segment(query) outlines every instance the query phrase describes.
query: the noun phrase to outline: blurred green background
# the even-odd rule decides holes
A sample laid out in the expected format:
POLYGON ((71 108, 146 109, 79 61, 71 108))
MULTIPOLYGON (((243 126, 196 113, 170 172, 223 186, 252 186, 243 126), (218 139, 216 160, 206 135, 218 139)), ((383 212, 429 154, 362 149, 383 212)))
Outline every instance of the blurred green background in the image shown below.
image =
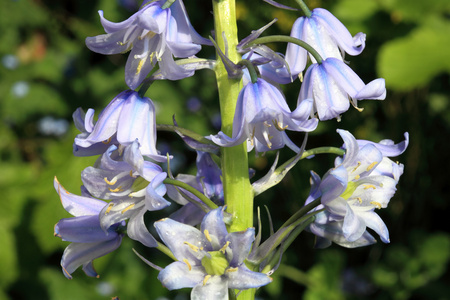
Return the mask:
MULTIPOLYGON (((97 11, 102 8, 107 19, 118 22, 130 16, 140 4, 132 0, 66 0, 0 0, 0 192, 0 299, 110 299, 113 295, 125 299, 187 299, 187 292, 167 292, 156 279, 157 273, 139 260, 132 252, 131 247, 161 266, 170 262, 153 251, 127 239, 118 250, 95 262, 100 279, 86 277, 79 269, 72 280, 66 280, 61 271, 59 262, 66 243, 53 236, 53 226, 59 219, 70 216, 61 206, 52 182, 55 175, 70 192, 79 193, 81 171, 94 162, 95 158, 77 158, 72 155, 72 141, 77 132, 70 117, 76 107, 95 108, 97 113, 117 94, 127 88, 123 79, 127 55, 102 56, 91 52, 84 45, 84 38, 103 33, 97 11)), ((390 229, 391 243, 356 249, 344 249, 334 245, 324 250, 313 250, 313 235, 302 233, 285 255, 272 283, 259 292, 260 299, 450 299, 450 275, 448 268, 450 252, 449 217, 450 105, 450 2, 446 0, 354 0, 320 1, 307 1, 308 6, 327 8, 344 23, 353 35, 361 31, 367 34, 366 48, 360 56, 345 58, 366 83, 378 77, 386 78, 388 95, 385 101, 360 101, 363 113, 350 109, 339 124, 333 120, 321 124, 310 137, 308 147, 332 145, 339 147, 342 143, 334 129, 341 128, 349 130, 358 138, 378 141, 385 138, 401 141, 406 130, 410 133, 410 145, 405 154, 397 158, 406 168, 389 208, 379 212, 390 229)), ((218 131, 218 109, 215 82, 211 71, 200 71, 193 77, 177 82, 156 82, 147 94, 158 106, 157 122, 170 124, 174 113, 180 125, 207 135, 218 131)), ((320 156, 298 164, 279 186, 256 198, 256 206, 268 205, 276 227, 301 206, 309 191, 309 169, 322 175, 332 165, 333 157, 320 156)), ((249 0, 237 3, 239 33, 241 38, 275 18, 279 20, 266 34, 288 34, 299 13, 276 9, 261 1, 249 0)), ((195 172, 195 153, 185 148, 173 133, 160 133, 157 147, 176 156, 174 172, 195 172)), ((213 27, 210 1, 184 0, 194 27, 204 36, 210 35, 213 27)), ((275 158, 272 152, 257 158, 251 152, 250 157, 257 178, 263 176, 275 158)), ((291 107, 295 105, 300 85, 296 82, 285 88, 286 96, 291 107)), ((213 51, 206 48, 198 56, 213 57, 213 51)), ((281 155, 282 162, 294 154, 285 149, 281 155)), ((285 52, 285 45, 275 44, 277 51, 285 52)), ((154 220, 168 213, 163 212, 149 217, 154 220)), ((302 135, 291 134, 299 145, 302 135)), ((295 7, 295 1, 289 0, 282 3, 295 7)), ((267 238, 269 228, 266 224, 263 231, 267 238)), ((267 224, 266 214, 262 212, 262 220, 267 224)))

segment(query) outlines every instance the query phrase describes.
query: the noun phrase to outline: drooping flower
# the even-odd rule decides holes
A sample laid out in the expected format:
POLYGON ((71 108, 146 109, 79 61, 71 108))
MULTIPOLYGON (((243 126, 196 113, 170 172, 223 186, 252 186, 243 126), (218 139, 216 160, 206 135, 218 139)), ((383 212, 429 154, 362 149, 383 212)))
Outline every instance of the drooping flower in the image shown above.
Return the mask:
POLYGON ((305 75, 298 99, 298 106, 304 101, 314 100, 314 107, 313 111, 318 113, 319 120, 328 120, 334 118, 340 118, 340 114, 348 110, 351 102, 358 109, 357 100, 372 99, 384 100, 386 96, 385 82, 383 78, 375 79, 366 85, 356 73, 352 69, 339 59, 333 58, 327 58, 320 64, 314 64, 309 67, 305 75))
POLYGON ((163 241, 172 252, 177 260, 166 267, 159 273, 158 278, 167 289, 171 290, 185 288, 192 288, 191 299, 228 299, 228 289, 242 290, 260 287, 269 283, 273 280, 265 274, 249 270, 244 262, 248 255, 255 237, 254 228, 249 228, 245 231, 228 233, 223 218, 223 212, 222 207, 209 212, 202 221, 200 230, 194 227, 168 219, 164 219, 155 223, 156 230, 163 241))
POLYGON ((74 145, 74 154, 80 156, 99 154, 103 153, 111 144, 127 146, 138 140, 140 147, 140 152, 144 155, 156 161, 161 162, 167 161, 167 157, 159 154, 156 148, 156 132, 155 109, 153 102, 148 97, 140 97, 138 93, 130 90, 126 90, 115 97, 100 114, 98 120, 94 125, 93 119, 94 115, 94 110, 90 109, 83 119, 83 114, 80 108, 74 115, 75 122, 82 133, 75 138, 74 145))
MULTIPOLYGON (((342 23, 328 11, 322 8, 317 8, 312 11, 311 17, 304 16, 297 19, 292 27, 291 36, 304 41, 314 48, 324 59, 332 57, 343 61, 345 52, 353 56, 360 54, 363 50, 365 46, 365 34, 359 33, 353 37, 342 23)), ((307 59, 307 51, 303 48, 290 42, 287 47, 286 55, 286 59, 293 75, 297 75, 305 70, 307 59)), ((316 61, 312 55, 309 56, 314 64, 316 61)))
POLYGON ((386 208, 395 191, 400 176, 403 172, 403 165, 391 161, 388 157, 397 156, 404 152, 408 144, 409 138, 406 132, 405 141, 396 145, 391 140, 385 140, 380 143, 375 143, 367 141, 358 141, 346 130, 337 130, 344 141, 345 155, 336 159, 334 168, 327 172, 322 179, 316 174, 312 172, 312 185, 311 192, 306 204, 321 197, 321 204, 315 210, 326 208, 323 212, 316 215, 315 222, 310 225, 309 230, 323 239, 319 240, 319 247, 327 247, 332 241, 342 246, 349 247, 357 247, 371 244, 376 241, 366 228, 370 228, 375 231, 385 243, 389 243, 389 233, 386 226, 374 209, 386 208))
POLYGON ((182 0, 177 0, 168 8, 161 8, 166 1, 147 1, 142 4, 140 10, 123 22, 117 23, 110 22, 103 17, 103 12, 99 11, 101 22, 106 34, 86 38, 86 44, 89 49, 95 52, 108 55, 122 53, 131 50, 125 69, 125 81, 131 89, 137 88, 153 68, 158 63, 164 78, 176 80, 193 75, 195 69, 187 69, 176 64, 173 57, 184 58, 195 55, 201 48, 200 44, 211 44, 208 40, 201 37, 193 28, 188 17, 182 0))
POLYGON ((295 111, 291 112, 281 92, 271 84, 260 78, 254 83, 250 82, 242 89, 238 97, 235 114, 233 122, 233 130, 231 139, 221 131, 215 136, 211 136, 212 141, 218 145, 228 147, 240 144, 248 140, 248 152, 255 148, 257 152, 265 152, 271 150, 280 149, 286 145, 295 151, 299 150, 287 136, 285 130, 291 130, 305 132, 309 132, 313 130, 317 127, 318 120, 315 118, 310 119, 312 107, 312 101, 308 100, 302 101, 295 111))
POLYGON ((72 194, 65 190, 55 177, 54 186, 60 197, 63 208, 75 217, 62 219, 55 225, 54 231, 54 235, 61 238, 62 240, 72 242, 66 247, 61 260, 61 264, 64 275, 69 279, 72 279, 72 274, 78 267, 83 266, 83 270, 88 276, 97 277, 98 275, 93 266, 93 260, 97 258, 105 255, 113 251, 119 247, 121 243, 123 234, 118 231, 124 224, 119 222, 111 225, 106 231, 101 228, 99 219, 99 215, 103 208, 107 206, 107 202, 89 197, 79 196, 72 194))
POLYGON ((162 181, 167 177, 166 173, 162 171, 161 167, 149 161, 145 161, 139 150, 138 143, 136 142, 124 148, 122 154, 118 151, 116 146, 112 145, 102 156, 95 166, 86 168, 82 173, 82 179, 84 186, 92 196, 103 199, 111 200, 108 205, 102 208, 100 216, 100 225, 105 231, 114 224, 124 221, 129 220, 127 226, 127 235, 131 238, 140 242, 149 247, 155 247, 157 244, 155 239, 148 231, 144 221, 144 214, 148 211, 153 211, 160 210, 171 204, 163 198, 166 192, 166 188, 162 181))
MULTIPOLYGON (((202 193, 216 204, 220 206, 224 206, 224 196, 222 178, 221 180, 222 172, 208 152, 197 151, 197 158, 196 162, 197 168, 197 176, 182 174, 177 175, 176 179, 181 181, 187 183, 202 193)), ((196 205, 186 200, 177 190, 180 190, 189 197, 207 208, 196 196, 183 189, 168 185, 168 194, 171 199, 184 206, 172 214, 171 213, 170 218, 176 221, 186 224, 194 226, 200 223, 205 216, 205 212, 196 205)))

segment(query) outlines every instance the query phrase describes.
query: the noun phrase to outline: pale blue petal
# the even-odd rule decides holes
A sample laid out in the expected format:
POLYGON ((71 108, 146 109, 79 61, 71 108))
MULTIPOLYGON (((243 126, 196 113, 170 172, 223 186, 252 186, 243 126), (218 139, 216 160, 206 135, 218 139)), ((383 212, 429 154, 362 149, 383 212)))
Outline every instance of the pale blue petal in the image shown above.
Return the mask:
POLYGON ((191 265, 200 265, 204 254, 199 251, 195 252, 185 242, 189 243, 196 247, 202 247, 206 251, 212 250, 210 244, 202 233, 194 227, 166 218, 154 223, 154 225, 158 234, 164 243, 172 252, 178 260, 183 261, 183 259, 187 259, 191 265))
POLYGON ((54 235, 60 237, 64 241, 84 243, 100 242, 109 240, 113 239, 117 237, 117 233, 112 230, 108 230, 106 233, 101 229, 98 215, 93 215, 91 216, 80 216, 78 217, 61 219, 54 227, 54 235))
POLYGON ((212 300, 210 299, 219 300, 228 300, 228 287, 227 280, 219 276, 212 276, 205 285, 201 284, 196 285, 191 292, 191 300, 212 300))
POLYGON ((106 202, 92 198, 89 198, 72 194, 65 190, 55 177, 54 182, 54 186, 60 197, 63 206, 65 210, 74 216, 98 215, 101 210, 106 206, 106 202))
MULTIPOLYGON (((206 230, 208 230, 210 236, 216 237, 219 243, 219 247, 222 247, 226 243, 226 239, 228 234, 225 224, 223 220, 223 210, 221 206, 219 208, 212 210, 208 213, 206 215, 201 224, 201 231, 203 232, 206 230)), ((219 249, 214 249, 217 250, 219 249)))
POLYGON ((334 39, 339 46, 341 48, 347 53, 354 56, 360 54, 364 50, 365 46, 365 34, 359 33, 353 37, 344 25, 335 17, 328 11, 321 8, 317 8, 312 11, 312 18, 314 18, 324 26, 326 26, 328 32, 334 39))
POLYGON ((241 264, 242 264, 249 254, 252 246, 252 244, 255 239, 255 228, 248 228, 247 230, 239 232, 233 232, 228 234, 226 240, 230 242, 229 246, 231 250, 232 257, 229 261, 230 267, 236 267, 241 264))
MULTIPOLYGON (((62 257, 61 264, 65 276, 70 279, 72 278, 71 274, 79 267, 82 265, 87 265, 97 258, 105 255, 113 251, 119 247, 122 240, 122 236, 118 235, 115 239, 107 240, 109 241, 90 243, 71 243, 65 250, 62 257)), ((92 274, 92 268, 88 267, 87 270, 89 271, 86 275, 93 276, 97 276, 96 274, 92 274)))
POLYGON ((144 219, 144 215, 147 211, 143 209, 136 214, 131 217, 127 225, 127 235, 132 239, 140 242, 144 245, 148 247, 157 247, 157 242, 153 236, 149 232, 145 224, 144 219))
POLYGON ((366 230, 366 225, 364 221, 360 216, 356 214, 350 206, 348 206, 346 215, 345 216, 343 225, 343 229, 344 236, 349 242, 353 242, 359 239, 363 234, 366 230))
POLYGON ((244 290, 251 288, 257 288, 268 284, 272 282, 272 278, 263 273, 251 271, 244 265, 239 266, 237 271, 225 273, 228 279, 228 287, 232 289, 244 290))
POLYGON ((185 262, 177 261, 170 264, 159 273, 158 278, 161 282, 163 286, 170 290, 185 288, 191 288, 199 284, 202 284, 204 278, 206 274, 203 267, 193 266, 189 267, 185 262))

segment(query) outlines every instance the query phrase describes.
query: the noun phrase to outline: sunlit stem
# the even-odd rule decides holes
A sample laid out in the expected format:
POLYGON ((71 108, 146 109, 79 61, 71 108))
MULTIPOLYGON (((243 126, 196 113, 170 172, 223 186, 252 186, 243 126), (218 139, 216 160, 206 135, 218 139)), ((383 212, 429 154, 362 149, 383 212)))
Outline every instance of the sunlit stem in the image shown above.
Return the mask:
POLYGON ((184 189, 190 192, 200 199, 201 201, 211 209, 214 209, 219 207, 211 200, 199 191, 193 187, 186 183, 181 181, 169 178, 166 178, 163 182, 164 184, 168 184, 176 186, 184 189))
POLYGON ((319 148, 315 148, 308 150, 304 151, 302 155, 301 159, 303 159, 310 156, 318 154, 324 154, 328 153, 331 154, 335 154, 341 156, 345 154, 345 150, 340 148, 332 147, 317 147, 319 148))
POLYGON ((261 44, 277 42, 286 42, 295 44, 303 48, 309 52, 315 59, 319 65, 323 60, 321 56, 312 46, 301 40, 293 37, 280 35, 272 35, 274 36, 269 36, 257 38, 246 45, 245 47, 249 47, 254 45, 261 44))
MULTIPOLYGON (((253 193, 249 178, 247 150, 245 142, 240 145, 222 148, 221 153, 222 178, 224 189, 224 195, 227 212, 232 215, 232 223, 229 227, 229 232, 242 231, 253 226, 253 193)), ((235 63, 241 59, 236 48, 238 43, 236 17, 235 4, 235 0, 213 0, 213 10, 216 42, 222 52, 227 54, 229 59, 235 63), (224 48, 226 44, 228 49, 224 48)), ((233 122, 238 96, 242 86, 241 80, 229 78, 226 69, 218 54, 217 64, 215 69, 220 103, 222 130, 227 136, 232 136, 233 122)), ((250 289, 240 292, 238 300, 247 300, 254 299, 255 289, 250 289)))
POLYGON ((158 250, 174 260, 174 261, 178 261, 177 260, 173 254, 170 249, 163 244, 159 242, 157 242, 157 246, 156 249, 158 249, 158 250))
POLYGON ((310 9, 308 7, 304 2, 303 0, 295 0, 300 7, 304 13, 308 18, 311 17, 312 14, 310 9))

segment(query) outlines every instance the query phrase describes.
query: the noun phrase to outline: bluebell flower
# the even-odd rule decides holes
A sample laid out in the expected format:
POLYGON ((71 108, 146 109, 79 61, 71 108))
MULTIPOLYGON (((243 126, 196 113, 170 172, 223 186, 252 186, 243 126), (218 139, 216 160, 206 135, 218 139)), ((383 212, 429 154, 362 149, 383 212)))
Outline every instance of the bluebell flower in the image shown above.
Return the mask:
POLYGON ((78 267, 83 266, 83 270, 88 276, 95 277, 99 277, 93 266, 93 260, 97 258, 105 255, 113 251, 119 247, 121 243, 123 234, 118 231, 123 224, 121 223, 112 224, 106 231, 101 228, 99 219, 99 215, 103 208, 107 206, 107 202, 89 197, 80 196, 72 194, 63 188, 55 177, 54 186, 60 197, 63 208, 75 217, 62 219, 55 225, 54 231, 54 235, 61 238, 62 240, 72 242, 66 247, 61 260, 61 264, 64 275, 69 279, 72 279, 72 274, 78 267))
POLYGON ((250 252, 255 236, 254 228, 249 228, 245 231, 228 233, 223 218, 223 212, 222 207, 209 212, 202 221, 200 229, 168 219, 164 219, 155 223, 156 230, 163 241, 172 252, 177 260, 166 267, 159 273, 158 278, 167 289, 171 290, 185 288, 193 288, 191 292, 191 299, 228 299, 228 289, 242 290, 264 286, 273 280, 265 274, 249 270, 244 262, 250 252))
POLYGON ((75 124, 82 133, 75 138, 74 145, 74 154, 80 156, 102 154, 112 144, 126 146, 132 144, 137 139, 139 143, 142 155, 147 156, 152 159, 159 162, 167 162, 167 157, 159 154, 156 148, 156 132, 155 107, 151 99, 144 97, 140 97, 136 91, 127 90, 116 96, 100 114, 96 123, 93 122, 94 110, 90 109, 85 116, 83 112, 79 108, 74 114, 75 124))
POLYGON ((175 63, 173 56, 180 58, 185 58, 195 55, 201 48, 200 44, 210 44, 210 41, 203 38, 193 29, 186 12, 183 2, 179 0, 175 1, 169 8, 162 9, 162 5, 167 1, 144 1, 139 11, 126 20, 119 23, 110 22, 103 17, 103 12, 99 11, 101 22, 106 34, 86 38, 86 45, 92 51, 103 54, 119 54, 131 50, 125 69, 125 81, 131 89, 137 88, 157 63, 164 77, 173 81, 193 75, 195 70, 183 68, 175 63))
MULTIPOLYGON (((185 174, 181 174, 177 175, 176 179, 188 184, 204 194, 208 198, 212 200, 216 204, 220 206, 224 206, 224 196, 222 178, 222 171, 207 152, 197 151, 197 157, 196 162, 197 168, 197 172, 196 176, 185 174)), ((194 226, 200 223, 205 216, 205 212, 196 205, 186 200, 177 190, 180 190, 192 199, 198 202, 203 206, 207 208, 195 195, 181 188, 176 188, 168 184, 167 188, 169 197, 179 204, 184 205, 180 209, 171 214, 170 218, 179 222, 194 226)))
POLYGON ((144 221, 144 214, 148 211, 153 211, 160 210, 171 204, 162 197, 166 194, 166 188, 162 181, 168 176, 159 166, 149 161, 145 161, 139 151, 138 142, 134 143, 124 148, 122 152, 118 151, 117 147, 113 145, 105 152, 97 163, 95 167, 89 167, 82 171, 82 180, 85 188, 92 196, 103 199, 111 200, 107 206, 103 207, 100 216, 100 225, 105 231, 114 224, 128 220, 127 229, 127 235, 131 238, 140 242, 149 247, 155 247, 157 244, 155 239, 148 231, 144 221))
POLYGON ((396 185, 403 172, 403 165, 392 161, 388 157, 400 155, 408 147, 409 138, 406 132, 405 141, 395 145, 391 140, 385 140, 380 143, 375 143, 367 141, 357 141, 347 130, 337 130, 344 141, 345 155, 336 159, 334 168, 327 172, 321 180, 317 174, 312 173, 312 186, 310 195, 305 204, 307 204, 321 196, 321 204, 315 210, 326 209, 317 215, 315 221, 309 226, 309 230, 319 237, 319 247, 327 247, 332 241, 342 246, 349 247, 356 247, 368 245, 374 243, 376 239, 366 230, 369 228, 376 232, 384 243, 389 243, 389 233, 386 226, 375 210, 387 207, 396 190, 396 185))
MULTIPOLYGON (((363 50, 365 46, 365 34, 359 33, 353 37, 342 23, 328 11, 322 8, 317 8, 312 11, 312 15, 309 17, 304 16, 297 19, 292 27, 291 36, 304 41, 314 48, 324 59, 332 57, 343 61, 345 52, 353 56, 360 54, 363 50)), ((286 59, 293 75, 297 75, 305 70, 307 59, 307 51, 303 48, 290 42, 287 47, 286 55, 286 59)), ((316 61, 313 56, 309 56, 314 64, 316 61)))
POLYGON ((357 100, 368 99, 373 99, 384 100, 386 96, 385 81, 383 78, 375 79, 366 85, 356 73, 352 69, 339 59, 333 58, 327 58, 320 64, 312 64, 308 69, 305 75, 298 99, 298 106, 304 101, 314 100, 314 112, 317 112, 320 120, 328 120, 334 118, 340 118, 340 114, 348 110, 351 102, 358 109, 357 100))
POLYGON ((313 130, 317 127, 318 120, 315 118, 310 119, 312 107, 312 101, 308 100, 302 101, 295 111, 291 112, 282 93, 277 88, 259 77, 256 83, 249 82, 240 92, 238 97, 235 114, 233 122, 233 130, 231 139, 221 131, 215 136, 211 136, 212 141, 217 144, 225 147, 234 146, 242 143, 248 141, 248 152, 255 148, 257 152, 265 152, 271 150, 280 149, 286 145, 295 151, 298 151, 298 147, 288 138, 285 130, 291 130, 305 132, 309 132, 313 130))

